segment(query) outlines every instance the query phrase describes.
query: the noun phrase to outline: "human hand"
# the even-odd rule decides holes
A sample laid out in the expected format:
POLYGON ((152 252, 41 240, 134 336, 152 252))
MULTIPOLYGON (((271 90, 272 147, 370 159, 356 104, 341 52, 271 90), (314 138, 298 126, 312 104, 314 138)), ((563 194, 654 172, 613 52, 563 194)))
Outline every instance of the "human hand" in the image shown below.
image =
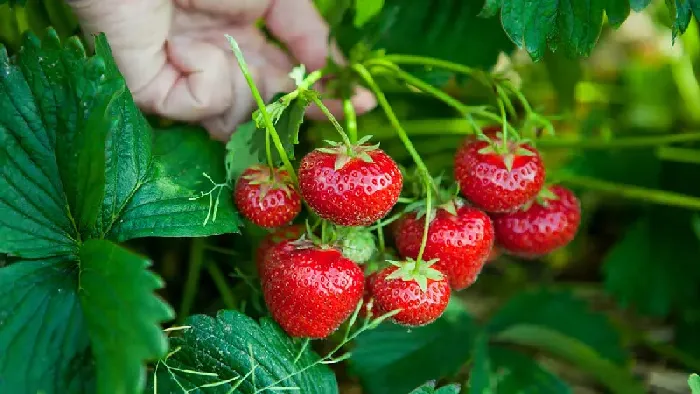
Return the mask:
MULTIPOLYGON (((256 106, 244 77, 224 35, 231 35, 239 44, 255 81, 264 99, 269 100, 275 93, 292 90, 295 84, 288 75, 294 64, 291 58, 279 48, 267 40, 255 24, 258 19, 264 18, 267 27, 288 49, 297 62, 305 65, 309 72, 323 67, 329 54, 339 61, 343 59, 337 49, 328 45, 329 28, 318 13, 311 0, 86 0, 68 0, 86 34, 105 33, 110 43, 114 57, 138 105, 145 111, 176 120, 201 123, 215 139, 226 140, 237 124, 247 121, 256 106)), ((369 90, 358 88, 351 101, 358 113, 366 112, 377 104, 369 90)), ((324 102, 337 117, 342 117, 342 105, 337 99, 324 102)), ((326 119, 316 106, 308 108, 307 115, 312 118, 326 119)))

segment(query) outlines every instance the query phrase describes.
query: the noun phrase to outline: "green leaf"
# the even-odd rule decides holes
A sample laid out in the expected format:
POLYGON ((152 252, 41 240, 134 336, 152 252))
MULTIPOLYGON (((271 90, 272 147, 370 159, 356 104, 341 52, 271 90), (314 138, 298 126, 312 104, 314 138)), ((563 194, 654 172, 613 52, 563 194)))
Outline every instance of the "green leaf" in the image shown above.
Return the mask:
POLYGON ((524 392, 546 394, 562 394, 571 393, 571 389, 566 383, 550 372, 543 368, 532 358, 517 351, 498 345, 489 346, 488 339, 485 335, 482 340, 478 341, 475 349, 470 377, 470 393, 479 393, 518 394, 524 392))
POLYGON ((354 25, 357 27, 361 27, 380 12, 384 4, 384 0, 355 0, 355 8, 354 25))
MULTIPOLYGON (((499 332, 494 339, 498 342, 503 342, 520 346, 525 346, 546 352, 552 355, 569 362, 588 373, 609 389, 612 393, 627 394, 646 393, 645 387, 626 370, 607 359, 603 358, 595 349, 579 340, 549 328, 532 324, 520 324, 499 332)), ((569 314, 561 315, 569 318, 569 314)))
MULTIPOLYGON (((234 180, 247 168, 257 163, 267 163, 266 146, 266 134, 263 121, 259 122, 260 129, 256 125, 256 121, 252 120, 239 126, 231 136, 226 146, 225 166, 229 179, 234 180)), ((291 101, 287 107, 280 109, 280 99, 284 94, 279 92, 270 102, 268 108, 278 106, 272 114, 278 114, 272 119, 285 151, 290 158, 294 158, 294 145, 299 143, 298 133, 303 120, 305 111, 309 103, 308 99, 302 95, 291 101)), ((282 163, 280 156, 271 138, 270 144, 273 163, 276 167, 282 163)))
POLYGON ((564 335, 574 338, 593 349, 601 357, 615 364, 622 365, 628 360, 629 355, 622 347, 619 333, 605 315, 595 312, 583 301, 576 298, 569 292, 541 289, 539 290, 522 292, 513 297, 498 310, 489 323, 488 328, 491 333, 498 333, 511 327, 524 324, 537 326, 558 332, 564 335))
POLYGON ((167 340, 159 324, 174 317, 174 313, 170 307, 154 294, 154 290, 162 287, 162 280, 146 269, 151 263, 146 259, 130 252, 106 240, 88 240, 80 249, 80 289, 79 294, 85 321, 91 342, 91 351, 95 358, 97 374, 97 388, 99 393, 135 393, 142 389, 145 379, 145 368, 144 361, 154 360, 164 356, 167 350, 167 340))
POLYGON ((74 262, 52 260, 20 262, 0 269, 0 348, 2 352, 0 359, 0 393, 56 393, 91 392, 94 387, 94 369, 90 361, 89 341, 77 293, 77 277, 74 262))
MULTIPOLYGON (((38 40, 33 34, 26 37, 23 50, 15 62, 10 61, 4 48, 0 46, 0 252, 7 253, 27 258, 39 258, 53 255, 74 254, 77 231, 70 218, 66 193, 63 187, 54 149, 57 132, 67 127, 59 117, 57 108, 62 108, 65 117, 76 116, 77 109, 81 104, 80 97, 70 96, 63 90, 52 90, 52 86, 65 86, 71 80, 79 79, 74 75, 52 70, 63 62, 58 38, 50 32, 46 44, 53 49, 43 51, 38 40), (55 97, 69 98, 76 103, 72 106, 63 99, 59 103, 55 97), (36 60, 46 54, 41 63, 36 60)), ((76 39, 70 44, 75 52, 81 48, 76 39)), ((95 80, 84 83, 94 85, 95 80)))
POLYGON ((691 374, 688 380, 689 387, 691 388, 691 393, 694 394, 700 394, 700 377, 698 374, 694 373, 692 374, 691 374))
POLYGON ((233 206, 231 189, 225 184, 225 171, 221 164, 224 159, 224 147, 219 143, 210 139, 205 131, 199 128, 186 126, 158 130, 154 133, 153 146, 153 162, 150 175, 134 194, 112 228, 108 236, 119 241, 148 236, 175 237, 200 236, 237 232, 241 222, 233 206), (208 196, 201 197, 201 193, 213 190, 211 204, 208 196), (220 185, 216 188, 204 174, 220 185), (209 219, 205 226, 204 221, 209 215, 209 219), (217 217, 213 217, 215 206, 217 217), (190 199, 199 196, 195 201, 190 199))
POLYGON ((477 17, 483 3, 478 1, 442 0, 425 1, 421 0, 385 0, 384 6, 379 14, 360 29, 356 28, 348 17, 336 32, 336 38, 345 52, 349 53, 358 43, 370 49, 384 50, 388 53, 407 54, 433 57, 475 67, 487 69, 495 65, 500 51, 510 52, 514 48, 497 20, 477 17))
POLYGON ((562 2, 555 0, 515 0, 511 1, 491 0, 486 3, 482 16, 494 16, 500 6, 500 16, 501 22, 505 31, 509 37, 518 47, 527 51, 534 60, 542 59, 548 48, 554 51, 562 48, 568 56, 588 56, 598 40, 602 28, 604 11, 608 14, 611 24, 618 26, 626 19, 629 13, 630 6, 627 1, 617 0, 576 0, 569 2, 562 2))
POLYGON ((436 389, 435 386, 436 386, 435 381, 430 381, 410 392, 409 394, 459 394, 461 388, 459 384, 452 384, 436 389))
POLYGON ((489 341, 488 336, 482 333, 477 340, 476 343, 473 356, 473 365, 470 372, 469 385, 469 394, 489 394, 493 392, 493 385, 491 381, 491 368, 489 354, 489 341))
POLYGON ((469 359, 476 330, 475 322, 458 301, 452 300, 443 316, 430 325, 410 329, 397 325, 386 323, 373 330, 362 334, 356 340, 350 361, 352 369, 360 378, 367 394, 404 394, 426 381, 441 378, 457 371, 464 362, 469 359))
POLYGON ((673 21, 672 28, 672 39, 675 43, 676 38, 685 32, 690 22, 691 16, 695 16, 697 19, 700 15, 700 0, 667 0, 666 3, 673 21))
MULTIPOLYGON (((135 104, 130 92, 126 91, 116 101, 110 110, 110 117, 115 120, 114 131, 107 135, 105 158, 105 176, 106 180, 102 214, 98 219, 96 235, 102 236, 109 234, 115 224, 120 223, 122 213, 137 191, 153 175, 151 148, 152 130, 144 117, 135 104)), ((109 80, 124 80, 112 58, 111 49, 103 33, 95 37, 95 54, 104 60, 106 69, 105 78, 109 80)), ((156 232, 153 236, 159 236, 156 232)))
POLYGON ((665 207, 659 207, 652 210, 632 226, 621 240, 613 247, 604 260, 605 288, 624 306, 632 305, 642 313, 664 317, 677 308, 684 308, 690 300, 700 300, 700 290, 697 285, 700 281, 700 266, 695 263, 700 253, 700 243, 694 234, 690 217, 687 211, 665 207))
POLYGON ((555 375, 541 366, 529 356, 508 348, 496 345, 492 345, 489 349, 489 355, 491 363, 492 373, 494 373, 497 381, 495 392, 502 394, 516 394, 524 392, 528 393, 549 394, 564 394, 571 393, 572 389, 565 382, 555 375))
POLYGON ((196 315, 186 319, 184 331, 171 339, 171 356, 158 363, 155 376, 151 378, 149 392, 153 392, 152 386, 157 386, 157 392, 167 393, 187 391, 195 393, 229 393, 236 384, 236 393, 246 394, 281 391, 280 387, 295 388, 293 392, 313 394, 328 394, 339 393, 334 373, 325 365, 316 363, 320 358, 307 348, 299 355, 302 349, 299 343, 289 338, 270 318, 263 318, 259 323, 236 311, 220 311, 215 319, 204 315, 196 315), (205 390, 204 385, 212 386, 205 390))

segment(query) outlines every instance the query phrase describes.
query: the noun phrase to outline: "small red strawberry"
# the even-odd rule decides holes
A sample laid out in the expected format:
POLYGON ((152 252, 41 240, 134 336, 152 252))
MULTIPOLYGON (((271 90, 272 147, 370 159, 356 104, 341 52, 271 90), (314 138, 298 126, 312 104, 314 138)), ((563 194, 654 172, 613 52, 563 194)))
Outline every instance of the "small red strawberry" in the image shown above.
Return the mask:
POLYGON ((457 151, 454 163, 454 173, 462 194, 475 205, 488 212, 507 212, 515 210, 534 198, 543 186, 545 177, 545 169, 538 151, 530 145, 524 142, 508 141, 505 145, 500 137, 488 136, 491 141, 484 141, 473 138, 467 138, 457 151))
POLYGON ((367 146, 362 140, 355 145, 336 144, 329 148, 318 148, 306 155, 301 161, 298 174, 301 194, 310 206, 320 217, 342 226, 366 226, 384 217, 396 203, 399 197, 403 183, 402 175, 397 164, 383 151, 375 146, 367 146))
POLYGON ((274 229, 271 233, 265 236, 260 242, 256 251, 255 259, 259 275, 263 277, 262 269, 263 265, 267 258, 267 255, 274 246, 286 240, 297 240, 305 233, 306 229, 303 225, 292 225, 286 227, 274 229))
POLYGON ((430 263, 409 259, 392 267, 386 268, 378 272, 372 282, 371 292, 374 300, 373 312, 380 316, 398 309, 401 311, 389 318, 395 323, 407 326, 420 326, 428 324, 440 317, 446 308, 450 298, 451 290, 446 277, 439 271, 430 267, 430 263))
POLYGON ((543 189, 536 200, 516 212, 493 215, 493 218, 497 241, 500 247, 511 254, 527 258, 534 258, 551 252, 566 245, 573 240, 579 227, 581 216, 580 201, 569 189, 558 185, 543 189))
POLYGON ((264 299, 272 316, 288 335, 293 337, 316 338, 325 338, 337 329, 352 313, 363 295, 364 285, 364 275, 358 265, 343 256, 340 250, 320 247, 307 240, 285 241, 274 247, 268 255, 268 263, 262 285, 264 299))
POLYGON ((271 172, 269 167, 264 165, 255 165, 245 170, 238 180, 234 192, 234 197, 236 205, 243 216, 255 224, 262 227, 271 228, 282 226, 292 221, 301 212, 301 198, 291 183, 287 170, 275 169, 271 172))
MULTIPOLYGON (((462 200, 458 198, 436 209, 429 227, 427 241, 423 256, 425 260, 439 259, 434 267, 447 275, 450 284, 454 290, 462 290, 475 282, 485 263, 490 253, 494 243, 494 231, 492 222, 488 215, 479 209, 466 205, 462 200)), ((399 252, 403 257, 417 258, 422 240, 425 222, 425 216, 418 218, 415 212, 411 212, 402 219, 396 233, 396 245, 399 252)))

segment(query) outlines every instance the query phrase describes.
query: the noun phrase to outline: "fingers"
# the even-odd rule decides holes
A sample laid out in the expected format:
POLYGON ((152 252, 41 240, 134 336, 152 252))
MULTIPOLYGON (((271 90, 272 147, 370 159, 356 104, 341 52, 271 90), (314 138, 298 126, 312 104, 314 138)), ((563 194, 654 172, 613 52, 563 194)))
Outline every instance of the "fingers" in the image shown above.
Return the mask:
POLYGON ((194 121, 223 112, 231 102, 232 98, 231 89, 223 88, 231 85, 230 64, 224 52, 212 44, 183 37, 176 37, 167 41, 166 50, 168 60, 154 78, 139 90, 134 92, 134 97, 145 110, 157 113, 170 118, 183 121, 194 121))
POLYGON ((325 65, 329 50, 328 40, 329 34, 329 28, 313 4, 312 0, 272 0, 265 16, 266 24, 272 33, 282 41, 289 49, 292 55, 309 70, 316 70, 321 68, 325 65))
MULTIPOLYGON (((276 93, 292 91, 294 87, 294 82, 288 75, 292 67, 291 61, 280 49, 269 43, 262 41, 261 45, 253 48, 243 47, 242 50, 246 59, 251 73, 264 101, 268 102, 276 93)), ((201 123, 215 140, 226 141, 237 126, 251 120, 251 113, 258 108, 247 83, 234 57, 230 56, 231 63, 230 70, 232 77, 232 93, 231 106, 224 111, 223 115, 210 117, 201 123)))
MULTIPOLYGON (((165 62, 166 58, 163 45, 170 29, 170 24, 172 13, 172 3, 168 0, 136 1, 120 1, 116 2, 104 0, 70 0, 69 4, 80 21, 81 27, 87 35, 104 32, 108 39, 116 62, 132 91, 140 89, 158 73, 165 62)), ((89 44, 92 45, 92 40, 88 39, 89 44)))

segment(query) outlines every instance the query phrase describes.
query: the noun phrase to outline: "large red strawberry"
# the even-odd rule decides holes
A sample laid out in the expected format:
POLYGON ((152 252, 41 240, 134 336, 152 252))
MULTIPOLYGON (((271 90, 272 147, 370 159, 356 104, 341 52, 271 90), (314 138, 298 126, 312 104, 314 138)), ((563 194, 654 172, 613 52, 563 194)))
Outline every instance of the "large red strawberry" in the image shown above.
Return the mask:
POLYGON ((259 275, 262 277, 263 275, 262 269, 267 258, 267 255, 274 246, 286 240, 297 240, 305 233, 306 229, 303 225, 292 225, 290 226, 275 229, 261 240, 256 251, 255 260, 259 275))
POLYGON ((502 139, 489 135, 490 141, 484 141, 473 138, 467 138, 457 151, 454 163, 454 173, 462 194, 475 205, 488 212, 507 212, 515 210, 531 200, 538 194, 544 183, 545 175, 545 168, 538 151, 529 144, 510 140, 504 144, 502 139))
POLYGON ((300 192, 311 208, 321 217, 341 226, 366 226, 384 217, 396 203, 399 197, 403 183, 403 178, 397 164, 383 151, 375 146, 360 144, 349 147, 343 144, 338 144, 329 148, 318 148, 306 155, 301 161, 298 173, 299 177, 300 192))
MULTIPOLYGON (((423 256, 424 260, 439 259, 433 267, 445 273, 453 289, 458 290, 464 289, 474 283, 492 249, 494 242, 494 231, 492 222, 488 215, 479 209, 466 205, 461 199, 456 199, 451 202, 454 206, 448 209, 449 203, 437 209, 429 226, 427 241, 423 256)), ((396 231, 396 245, 399 252, 403 257, 417 258, 422 240, 426 216, 416 219, 416 213, 412 212, 404 217, 396 231)))
POLYGON ((238 180, 235 188, 234 195, 235 202, 241 214, 246 218, 258 226, 270 228, 286 225, 294 219, 301 211, 301 198, 293 186, 286 170, 278 169, 271 171, 269 166, 261 165, 255 165, 245 170, 238 180))
POLYGON ((358 265, 343 256, 340 250, 315 246, 310 240, 303 241, 284 241, 273 248, 268 255, 268 263, 262 283, 264 299, 272 316, 288 335, 295 337, 314 338, 325 338, 337 329, 352 313, 363 295, 364 275, 358 265))
POLYGON ((388 267, 378 272, 372 281, 371 291, 374 302, 372 313, 382 315, 397 310, 401 311, 389 318, 395 323, 407 326, 421 326, 432 322, 442 315, 450 299, 451 289, 446 277, 439 271, 430 267, 428 263, 409 259, 398 266, 388 267))
POLYGON ((510 213, 493 215, 497 241, 500 247, 511 254, 528 258, 534 258, 551 252, 566 245, 573 240, 579 227, 581 216, 580 201, 569 189, 558 185, 544 189, 533 203, 518 211, 510 213))

